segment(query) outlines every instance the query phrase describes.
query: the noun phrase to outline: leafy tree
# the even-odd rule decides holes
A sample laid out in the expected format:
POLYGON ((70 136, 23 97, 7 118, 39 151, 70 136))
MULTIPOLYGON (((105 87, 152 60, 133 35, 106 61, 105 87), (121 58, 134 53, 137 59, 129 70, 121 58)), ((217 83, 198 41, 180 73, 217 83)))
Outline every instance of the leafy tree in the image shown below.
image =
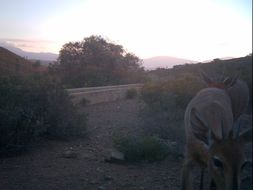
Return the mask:
POLYGON ((133 54, 126 52, 121 45, 115 44, 104 39, 100 36, 91 36, 87 38, 80 42, 70 42, 64 45, 61 49, 57 64, 50 67, 59 74, 63 84, 67 87, 75 87, 92 86, 107 85, 116 84, 133 83, 141 81, 144 79, 144 71, 141 65, 141 61, 138 57, 133 54))

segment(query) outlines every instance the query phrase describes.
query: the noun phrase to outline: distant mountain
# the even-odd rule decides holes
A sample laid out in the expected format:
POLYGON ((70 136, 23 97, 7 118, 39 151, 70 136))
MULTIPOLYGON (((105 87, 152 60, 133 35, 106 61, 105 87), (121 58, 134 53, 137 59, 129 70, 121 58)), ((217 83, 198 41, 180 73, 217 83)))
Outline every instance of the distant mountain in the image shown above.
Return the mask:
POLYGON ((171 68, 175 65, 178 65, 188 63, 196 63, 196 61, 195 61, 179 58, 167 56, 155 56, 157 57, 153 57, 146 59, 143 60, 143 67, 147 70, 152 70, 158 68, 171 68))
POLYGON ((42 52, 38 53, 32 52, 28 52, 14 46, 4 43, 1 43, 0 41, 0 47, 1 47, 5 48, 14 53, 20 56, 30 60, 39 60, 52 61, 56 61, 58 57, 58 54, 51 53, 47 52, 42 52))

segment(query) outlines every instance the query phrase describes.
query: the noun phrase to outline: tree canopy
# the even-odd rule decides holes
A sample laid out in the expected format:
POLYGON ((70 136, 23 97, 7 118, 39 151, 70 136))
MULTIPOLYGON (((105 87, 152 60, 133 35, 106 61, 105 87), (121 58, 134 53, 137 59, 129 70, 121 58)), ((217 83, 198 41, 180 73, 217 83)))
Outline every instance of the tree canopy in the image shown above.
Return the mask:
POLYGON ((64 44, 60 52, 57 64, 52 67, 55 72, 60 74, 60 77, 63 83, 67 87, 75 87, 94 86, 105 85, 122 84, 139 82, 144 80, 144 70, 141 66, 142 61, 135 55, 124 50, 123 46, 110 42, 106 40, 100 36, 92 36, 85 38, 79 42, 71 42, 64 44))

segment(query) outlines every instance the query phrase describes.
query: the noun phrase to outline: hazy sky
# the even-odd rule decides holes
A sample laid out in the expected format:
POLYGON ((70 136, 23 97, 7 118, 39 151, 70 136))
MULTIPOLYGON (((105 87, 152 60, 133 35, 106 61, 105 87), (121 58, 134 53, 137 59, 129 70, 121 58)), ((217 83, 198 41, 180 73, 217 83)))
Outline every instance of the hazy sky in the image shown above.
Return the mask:
POLYGON ((116 43, 123 45, 124 48, 142 58, 165 55, 189 59, 199 61, 220 57, 233 56, 233 57, 244 56, 252 52, 252 0, 0 0, 0 41, 4 41, 16 46, 24 50, 39 52, 51 52, 58 53, 64 43, 71 41, 81 41, 82 39, 91 35, 99 35, 116 43))

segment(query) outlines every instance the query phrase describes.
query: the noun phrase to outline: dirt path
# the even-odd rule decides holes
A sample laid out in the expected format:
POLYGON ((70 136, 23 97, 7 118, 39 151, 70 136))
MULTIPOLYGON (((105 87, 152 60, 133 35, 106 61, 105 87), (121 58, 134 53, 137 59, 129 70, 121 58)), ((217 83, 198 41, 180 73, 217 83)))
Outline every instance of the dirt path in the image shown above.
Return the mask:
POLYGON ((0 159, 0 189, 3 190, 94 190, 163 190, 167 189, 172 190, 179 190, 180 183, 179 179, 182 160, 178 160, 170 158, 160 162, 152 163, 124 164, 116 164, 105 162, 104 160, 108 150, 112 148, 112 134, 117 133, 126 134, 140 131, 139 126, 141 121, 138 117, 138 112, 141 105, 137 100, 124 100, 111 103, 107 103, 90 106, 84 109, 89 115, 88 129, 89 133, 88 137, 68 142, 54 141, 43 141, 31 151, 28 153, 17 157, 0 159))

